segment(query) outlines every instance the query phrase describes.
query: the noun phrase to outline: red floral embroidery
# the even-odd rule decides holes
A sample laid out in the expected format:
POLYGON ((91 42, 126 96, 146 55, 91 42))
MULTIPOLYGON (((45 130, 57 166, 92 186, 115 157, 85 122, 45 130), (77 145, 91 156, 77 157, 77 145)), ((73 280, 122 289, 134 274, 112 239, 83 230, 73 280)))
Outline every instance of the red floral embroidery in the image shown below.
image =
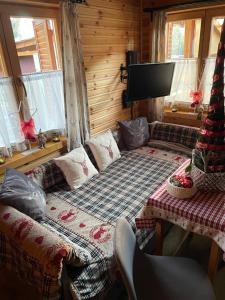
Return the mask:
POLYGON ((98 242, 99 243, 104 243, 108 241, 111 237, 110 229, 106 227, 108 226, 103 224, 101 225, 99 225, 92 228, 89 235, 91 239, 92 239, 98 242))
POLYGON ((46 251, 46 256, 51 256, 52 258, 48 264, 47 267, 50 268, 53 266, 54 266, 58 267, 63 257, 66 257, 68 254, 68 252, 64 245, 61 243, 54 245, 48 248, 47 253, 46 251))
POLYGON ((177 161, 179 161, 183 158, 179 156, 178 156, 174 159, 177 161))
POLYGON ((79 227, 82 228, 86 227, 86 225, 82 223, 80 223, 79 227))
POLYGON ((35 237, 35 242, 38 244, 42 244, 44 237, 45 236, 40 236, 36 238, 35 237))
POLYGON ((149 151, 149 154, 154 154, 155 152, 155 150, 153 149, 149 151))
POLYGON ((33 226, 33 222, 32 221, 25 218, 22 218, 17 220, 12 224, 11 229, 14 234, 15 239, 19 241, 23 241, 26 238, 33 226))
POLYGON ((69 209, 71 210, 66 210, 62 211, 58 216, 58 220, 59 218, 62 222, 67 223, 71 222, 75 220, 77 216, 77 211, 74 210, 76 209, 69 209))
POLYGON ((6 220, 10 217, 10 213, 6 213, 3 215, 3 219, 6 220))

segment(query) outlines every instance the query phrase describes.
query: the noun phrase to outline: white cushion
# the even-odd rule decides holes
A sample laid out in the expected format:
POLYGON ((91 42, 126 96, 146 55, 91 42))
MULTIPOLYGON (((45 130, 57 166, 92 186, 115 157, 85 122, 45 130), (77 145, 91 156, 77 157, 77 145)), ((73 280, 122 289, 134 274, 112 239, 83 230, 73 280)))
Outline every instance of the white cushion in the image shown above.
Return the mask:
POLYGON ((105 133, 99 135, 90 139, 87 143, 89 146, 93 154, 99 169, 101 171, 105 170, 111 163, 115 161, 121 157, 117 144, 113 136, 111 131, 110 130, 105 133))
POLYGON ((55 158, 54 160, 56 164, 62 171, 71 189, 75 189, 79 188, 83 184, 95 175, 99 173, 91 162, 88 156, 83 147, 84 146, 80 146, 69 153, 65 155, 58 158, 55 158))

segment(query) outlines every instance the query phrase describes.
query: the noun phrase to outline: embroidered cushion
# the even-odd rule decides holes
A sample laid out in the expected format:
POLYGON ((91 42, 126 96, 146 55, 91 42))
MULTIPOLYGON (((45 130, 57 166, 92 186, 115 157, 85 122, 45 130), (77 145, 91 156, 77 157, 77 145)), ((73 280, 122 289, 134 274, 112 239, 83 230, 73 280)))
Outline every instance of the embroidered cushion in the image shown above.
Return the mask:
POLYGON ((0 194, 0 203, 6 205, 11 206, 23 213, 38 221, 42 220, 45 216, 46 200, 44 191, 31 179, 22 173, 14 169, 7 169, 5 175, 4 181, 1 187, 0 194))
POLYGON ((87 143, 91 150, 94 156, 99 169, 101 171, 105 170, 111 163, 115 161, 121 157, 119 149, 115 140, 110 130, 105 133, 99 135, 90 139, 87 143))
POLYGON ((119 122, 119 124, 121 131, 123 140, 125 145, 128 150, 132 150, 140 147, 147 144, 147 143, 149 139, 149 126, 146 118, 142 117, 134 120, 128 121, 123 121, 119 122))
POLYGON ((95 175, 99 173, 91 162, 88 156, 83 147, 84 146, 80 146, 69 153, 65 155, 58 158, 55 158, 54 160, 56 164, 62 171, 65 177, 67 182, 71 189, 76 189, 83 185, 86 182, 95 175))

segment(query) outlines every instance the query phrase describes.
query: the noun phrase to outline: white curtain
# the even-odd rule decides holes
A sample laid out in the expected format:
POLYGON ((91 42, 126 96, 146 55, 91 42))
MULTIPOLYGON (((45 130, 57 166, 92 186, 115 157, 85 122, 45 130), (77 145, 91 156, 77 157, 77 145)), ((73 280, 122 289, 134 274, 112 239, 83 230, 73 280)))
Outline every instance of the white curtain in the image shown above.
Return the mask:
POLYGON ((12 152, 12 146, 21 151, 25 149, 23 142, 24 141, 24 137, 21 131, 20 126, 20 119, 17 105, 11 78, 2 78, 0 81, 0 147, 3 151, 5 155, 10 155, 12 152))
MULTIPOLYGON (((30 113, 33 117, 35 123, 35 127, 38 132, 40 128, 43 131, 47 131, 56 129, 63 130, 65 129, 65 112, 64 103, 63 84, 63 80, 62 71, 51 71, 53 72, 33 73, 35 74, 25 75, 21 78, 25 86, 27 93, 27 99, 30 113)), ((23 114, 26 115, 26 110, 23 114)))
POLYGON ((165 101, 167 102, 171 102, 173 104, 177 102, 191 102, 190 92, 192 91, 196 91, 197 87, 198 79, 198 60, 196 59, 180 59, 178 60, 171 60, 176 63, 175 64, 175 68, 174 73, 173 80, 171 88, 171 92, 170 95, 165 97, 165 101))
MULTIPOLYGON (((166 18, 166 14, 163 10, 158 12, 154 12, 153 17, 152 39, 152 57, 151 61, 154 63, 160 62, 164 62, 165 60, 165 38, 166 18)), ((149 106, 148 104, 149 111, 149 115, 150 121, 156 121, 154 120, 162 121, 163 119, 164 101, 164 97, 162 98, 163 97, 155 99, 149 100, 149 106)))
POLYGON ((210 58, 207 58, 205 62, 205 66, 204 69, 200 83, 199 89, 203 92, 203 99, 202 103, 205 104, 209 104, 211 93, 211 88, 212 88, 214 69, 215 71, 216 58, 214 57, 210 58))
POLYGON ((62 29, 62 35, 63 47, 62 51, 63 55, 64 77, 64 89, 66 108, 67 127, 68 137, 68 149, 70 150, 77 146, 78 144, 83 143, 89 138, 90 129, 89 128, 88 100, 87 95, 87 89, 83 57, 80 35, 80 31, 78 15, 77 4, 72 3, 69 1, 61 1, 62 29))

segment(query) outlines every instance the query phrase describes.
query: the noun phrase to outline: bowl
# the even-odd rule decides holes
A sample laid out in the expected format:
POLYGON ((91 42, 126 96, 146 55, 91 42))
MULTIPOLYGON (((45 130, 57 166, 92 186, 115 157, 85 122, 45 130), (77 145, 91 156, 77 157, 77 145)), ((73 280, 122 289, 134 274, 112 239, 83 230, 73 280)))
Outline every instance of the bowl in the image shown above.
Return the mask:
POLYGON ((166 191, 167 189, 167 191, 170 195, 179 199, 187 199, 192 197, 197 191, 197 189, 195 185, 193 184, 194 185, 190 188, 179 187, 174 185, 170 182, 170 178, 172 177, 169 177, 167 181, 166 191))

